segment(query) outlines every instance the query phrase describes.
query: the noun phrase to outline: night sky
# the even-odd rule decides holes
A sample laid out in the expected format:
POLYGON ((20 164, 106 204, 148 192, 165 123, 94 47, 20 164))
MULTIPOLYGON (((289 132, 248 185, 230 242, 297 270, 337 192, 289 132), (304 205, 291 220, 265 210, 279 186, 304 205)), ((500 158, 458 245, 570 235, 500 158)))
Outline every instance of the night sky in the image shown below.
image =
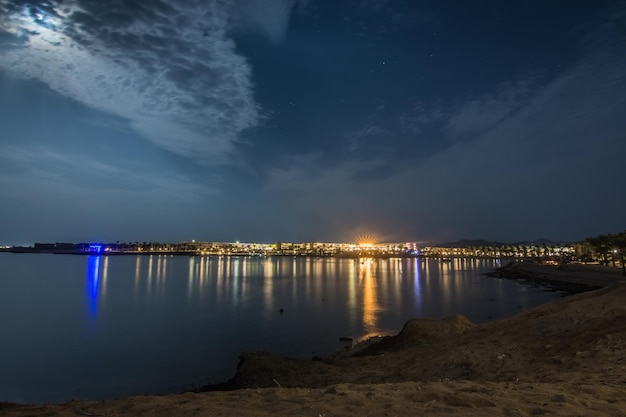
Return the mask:
POLYGON ((351 241, 361 233, 389 242, 414 241, 441 242, 470 237, 513 242, 533 239, 574 240, 626 228, 626 7, 625 1, 561 1, 187 0, 92 0, 0 1, 0 244, 27 244, 44 241, 257 241, 351 241))

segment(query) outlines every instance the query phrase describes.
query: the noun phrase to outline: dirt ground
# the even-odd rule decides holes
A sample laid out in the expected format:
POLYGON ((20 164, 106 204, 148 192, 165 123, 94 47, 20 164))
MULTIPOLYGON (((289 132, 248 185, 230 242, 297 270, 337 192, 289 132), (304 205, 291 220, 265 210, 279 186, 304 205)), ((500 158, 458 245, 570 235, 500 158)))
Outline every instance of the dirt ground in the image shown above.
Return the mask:
POLYGON ((286 359, 266 353, 244 353, 235 377, 226 384, 210 388, 215 391, 159 396, 144 396, 103 401, 80 401, 57 405, 36 406, 0 404, 0 416, 372 416, 423 416, 436 415, 459 416, 626 416, 626 281, 618 270, 579 266, 516 265, 500 274, 514 279, 558 281, 597 286, 601 289, 570 296, 499 321, 475 326, 462 316, 453 316, 439 321, 423 319, 410 320, 399 334, 339 355, 310 361, 286 359))

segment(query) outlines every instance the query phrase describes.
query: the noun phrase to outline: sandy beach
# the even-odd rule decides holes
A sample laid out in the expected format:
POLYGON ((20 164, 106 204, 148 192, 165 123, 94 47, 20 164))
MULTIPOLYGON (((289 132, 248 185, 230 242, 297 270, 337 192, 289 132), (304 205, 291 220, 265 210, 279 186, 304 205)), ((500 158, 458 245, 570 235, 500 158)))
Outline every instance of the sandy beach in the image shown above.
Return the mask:
POLYGON ((264 352, 244 353, 233 379, 206 392, 159 396, 143 396, 102 401, 78 401, 57 405, 26 405, 0 404, 0 416, 388 416, 433 415, 472 416, 524 416, 545 415, 568 416, 626 416, 626 279, 618 269, 596 266, 574 265, 549 266, 529 264, 516 264, 497 272, 501 279, 518 279, 526 282, 582 285, 597 289, 564 298, 498 321, 476 326, 460 315, 441 320, 411 319, 397 335, 325 358, 305 361, 282 358, 264 352))

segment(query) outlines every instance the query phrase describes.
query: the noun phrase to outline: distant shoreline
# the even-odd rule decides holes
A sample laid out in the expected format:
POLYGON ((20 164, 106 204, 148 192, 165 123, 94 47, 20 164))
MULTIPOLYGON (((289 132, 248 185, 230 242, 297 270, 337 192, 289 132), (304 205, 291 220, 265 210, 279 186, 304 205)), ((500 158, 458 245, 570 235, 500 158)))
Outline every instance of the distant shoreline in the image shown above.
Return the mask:
POLYGON ((449 262, 454 259, 491 259, 514 260, 532 260, 532 257, 524 258, 518 258, 502 256, 478 255, 480 256, 462 255, 434 255, 398 253, 389 254, 383 253, 352 253, 328 254, 292 254, 278 253, 266 254, 244 253, 213 253, 193 251, 112 251, 94 252, 74 250, 45 250, 28 247, 11 247, 7 248, 0 248, 0 253, 27 254, 75 255, 92 256, 157 256, 161 255, 170 256, 186 256, 191 257, 195 256, 208 257, 212 256, 219 257, 223 256, 242 257, 287 257, 310 258, 334 258, 357 259, 362 258, 385 259, 399 258, 406 259, 435 259, 445 262, 449 262))
POLYGON ((448 261, 452 259, 499 259, 499 257, 485 256, 440 256, 405 254, 384 254, 379 253, 371 254, 350 253, 334 254, 284 254, 278 253, 263 255, 265 254, 239 253, 205 253, 194 251, 108 251, 104 252, 72 251, 43 250, 27 247, 14 247, 10 248, 0 248, 0 253, 29 254, 77 255, 96 256, 156 256, 160 255, 171 256, 213 256, 268 257, 291 257, 314 258, 346 258, 350 259, 367 258, 385 259, 396 258, 404 258, 411 259, 415 258, 436 259, 440 259, 444 261, 448 261))
MULTIPOLYGON (((314 258, 349 258, 353 259, 362 258, 416 258, 424 256, 405 254, 307 254, 279 254, 281 253, 262 255, 264 254, 238 253, 223 254, 221 253, 207 253, 184 251, 116 251, 98 252, 76 251, 56 251, 40 250, 32 248, 1 248, 0 253, 27 254, 75 255, 92 256, 158 256, 162 255, 167 256, 186 256, 190 257, 197 256, 206 257, 213 256, 218 257, 222 256, 245 257, 291 257, 314 258)), ((428 258, 443 258, 441 257, 428 256, 428 258)), ((486 259, 492 257, 482 257, 486 259)), ((461 257, 465 259, 470 257, 461 257)))

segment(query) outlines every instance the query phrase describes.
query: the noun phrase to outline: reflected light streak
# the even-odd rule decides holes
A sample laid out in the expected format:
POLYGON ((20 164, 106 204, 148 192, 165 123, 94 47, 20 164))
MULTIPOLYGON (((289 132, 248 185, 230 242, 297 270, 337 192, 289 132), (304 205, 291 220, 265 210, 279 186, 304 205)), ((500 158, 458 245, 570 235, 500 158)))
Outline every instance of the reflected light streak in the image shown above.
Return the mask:
POLYGON ((243 301, 245 297, 247 284, 247 280, 249 273, 250 263, 248 260, 248 258, 244 258, 244 260, 242 266, 241 288, 240 289, 240 297, 243 301))
POLYGON ((109 257, 105 256, 103 260, 103 264, 101 282, 100 297, 103 298, 106 296, 107 281, 108 275, 108 269, 109 257))
POLYGON ((192 300, 191 299, 193 293, 194 273, 194 265, 195 261, 193 257, 189 257, 188 268, 188 287, 187 285, 188 293, 188 300, 192 300))
POLYGON ((152 288, 152 284, 153 260, 153 255, 149 255, 148 268, 148 273, 147 292, 148 296, 150 296, 152 288))
POLYGON ((162 257, 160 254, 157 258, 156 271, 156 276, 157 288, 159 285, 161 280, 162 274, 162 257))
POLYGON ((97 307, 99 286, 100 274, 100 256, 89 256, 88 258, 86 280, 86 287, 89 306, 90 315, 94 318, 97 314, 97 307))
POLYGON ((161 295, 165 288, 165 275, 167 260, 167 255, 159 255, 157 266, 157 290, 161 295))
POLYGON ((200 258, 199 267, 198 265, 199 271, 199 278, 201 286, 204 286, 204 283, 206 279, 206 269, 205 271, 206 261, 204 256, 200 258))
POLYGON ((273 265, 271 260, 268 260, 264 263, 263 268, 263 274, 264 278, 273 278, 274 273, 273 270, 273 265))
POLYGON ((134 284, 134 294, 136 297, 138 290, 139 283, 140 281, 140 265, 141 263, 140 256, 137 256, 136 259, 135 269, 134 284))
POLYGON ((226 259, 225 257, 225 272, 224 277, 223 277, 225 281, 231 277, 231 267, 232 259, 229 255, 226 259))
POLYGON ((225 262, 225 257, 221 256, 218 259, 217 272, 217 276, 216 291, 218 299, 221 299, 222 297, 223 290, 225 277, 225 270, 224 265, 226 261, 225 262))
POLYGON ((237 306, 238 301, 239 289, 239 282, 241 279, 242 261, 238 256, 234 262, 233 273, 230 283, 229 287, 231 288, 233 305, 237 306))
POLYGON ((238 257, 234 259, 233 264, 233 275, 230 276, 233 278, 235 278, 240 276, 241 272, 241 259, 238 257))
POLYGON ((360 276, 360 280, 363 286, 363 321, 365 329, 368 333, 374 332, 377 328, 377 319, 376 315, 380 308, 377 302, 376 285, 375 280, 372 274, 372 267, 371 269, 372 259, 366 259, 361 261, 360 270, 359 272, 360 276))
POLYGON ((199 264, 200 272, 199 291, 199 295, 203 300, 207 296, 203 295, 210 290, 210 281, 209 271, 211 264, 211 259, 205 256, 202 256, 199 264))
POLYGON ((279 259, 278 270, 280 276, 288 276, 289 262, 293 263, 293 258, 290 258, 286 259, 279 259))
POLYGON ((273 314, 274 306, 273 292, 274 276, 273 266, 271 260, 267 260, 264 264, 263 268, 264 270, 264 274, 263 278, 264 282, 264 291, 263 296, 264 304, 264 311, 267 316, 273 314))
POLYGON ((417 258, 415 258, 414 263, 414 272, 415 274, 414 279, 414 283, 415 297, 416 305, 421 309, 422 303, 422 299, 421 276, 421 269, 420 260, 417 258))
MULTIPOLYGON (((348 287, 349 291, 349 305, 355 307, 356 307, 356 283, 357 273, 356 264, 359 260, 355 260, 349 263, 349 271, 348 275, 350 278, 350 282, 348 287)), ((350 311, 354 311, 351 308, 350 311)))

